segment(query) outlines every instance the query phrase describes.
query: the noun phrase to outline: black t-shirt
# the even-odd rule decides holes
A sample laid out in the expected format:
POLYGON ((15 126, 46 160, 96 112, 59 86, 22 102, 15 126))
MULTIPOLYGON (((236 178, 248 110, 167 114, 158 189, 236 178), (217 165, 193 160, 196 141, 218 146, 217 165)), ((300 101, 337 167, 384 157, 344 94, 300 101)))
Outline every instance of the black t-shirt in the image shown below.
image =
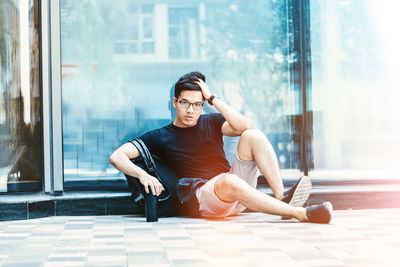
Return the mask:
POLYGON ((152 154, 163 160, 179 178, 201 178, 210 179, 221 173, 229 171, 230 167, 225 155, 223 148, 223 141, 221 127, 225 120, 220 113, 210 113, 212 114, 201 115, 198 120, 195 126, 187 128, 181 128, 176 126, 172 123, 161 128, 145 132, 140 137, 146 145, 152 154))

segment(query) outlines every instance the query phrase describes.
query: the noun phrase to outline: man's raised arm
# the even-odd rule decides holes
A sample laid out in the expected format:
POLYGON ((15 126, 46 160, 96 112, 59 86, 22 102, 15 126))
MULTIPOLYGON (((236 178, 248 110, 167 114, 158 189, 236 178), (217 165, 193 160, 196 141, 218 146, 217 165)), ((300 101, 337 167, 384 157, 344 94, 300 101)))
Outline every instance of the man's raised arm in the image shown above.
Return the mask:
MULTIPOLYGON (((222 134, 229 136, 239 136, 246 130, 251 128, 250 121, 243 115, 224 102, 218 98, 213 98, 212 103, 215 107, 222 115, 226 121, 222 126, 222 134)), ((200 79, 198 83, 202 91, 203 95, 206 100, 209 100, 212 94, 208 86, 205 82, 200 79)))

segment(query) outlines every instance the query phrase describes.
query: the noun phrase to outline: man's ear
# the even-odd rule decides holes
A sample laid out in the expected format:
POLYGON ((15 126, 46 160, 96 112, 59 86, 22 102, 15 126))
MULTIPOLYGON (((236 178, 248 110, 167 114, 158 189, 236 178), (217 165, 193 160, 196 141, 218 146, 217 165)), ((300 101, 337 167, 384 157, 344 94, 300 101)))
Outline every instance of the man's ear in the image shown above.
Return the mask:
POLYGON ((173 97, 172 100, 173 107, 176 109, 176 105, 177 99, 176 97, 173 97))

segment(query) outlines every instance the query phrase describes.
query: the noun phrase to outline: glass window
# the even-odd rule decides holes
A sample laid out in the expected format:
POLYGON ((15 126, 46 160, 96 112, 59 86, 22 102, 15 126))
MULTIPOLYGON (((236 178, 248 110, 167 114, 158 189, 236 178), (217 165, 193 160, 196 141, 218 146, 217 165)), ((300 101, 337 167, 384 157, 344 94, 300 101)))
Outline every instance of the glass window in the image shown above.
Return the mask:
POLYGON ((153 25, 152 18, 143 18, 143 35, 144 39, 151 39, 153 36, 153 25))
POLYGON ((120 31, 118 31, 118 35, 117 39, 122 40, 139 40, 139 17, 134 15, 127 20, 129 21, 125 21, 125 30, 124 28, 120 31))
POLYGON ((154 52, 154 42, 143 42, 142 45, 142 50, 143 54, 149 54, 154 52))
POLYGON ((175 7, 173 8, 169 8, 168 14, 169 24, 169 55, 170 59, 184 59, 197 58, 198 56, 199 43, 198 36, 198 12, 197 8, 179 8, 175 7))
POLYGON ((400 44, 397 32, 400 21, 397 11, 400 6, 397 2, 389 1, 356 0, 341 1, 311 1, 312 89, 312 97, 314 120, 314 139, 313 143, 315 171, 314 176, 318 178, 399 178, 398 154, 400 150, 400 106, 398 102, 400 91, 398 80, 400 67, 400 57, 398 51, 400 44))
MULTIPOLYGON (((287 1, 257 1, 251 5, 241 0, 234 5, 229 1, 216 4, 212 2, 196 1, 181 6, 175 1, 161 1, 150 6, 140 6, 138 13, 142 17, 138 43, 129 36, 125 26, 130 0, 121 0, 112 5, 107 1, 62 0, 61 17, 62 45, 64 166, 65 182, 72 184, 77 181, 120 179, 124 176, 107 162, 112 152, 122 144, 147 130, 163 126, 174 120, 174 110, 170 107, 171 89, 178 78, 187 72, 198 70, 206 75, 208 84, 216 94, 252 120, 254 127, 258 127, 267 134, 277 152, 281 167, 290 171, 297 170, 295 133, 292 119, 298 114, 298 106, 290 79, 290 49, 288 43, 291 27, 287 17, 287 1), (147 57, 152 51, 154 57, 147 57), (185 59, 184 63, 175 59, 185 59), (111 33, 120 31, 117 36, 111 33), (131 58, 132 51, 137 54, 131 58)), ((226 138, 225 142, 228 159, 232 160, 238 138, 226 138)), ((205 112, 214 112, 212 108, 206 105, 205 112)))
MULTIPOLYGON (((154 14, 153 5, 133 5, 129 2, 120 0, 118 8, 114 8, 111 12, 109 19, 113 18, 118 23, 114 23, 114 27, 108 29, 110 32, 112 28, 115 30, 114 52, 118 54, 154 54, 155 52, 154 45, 153 26, 153 16, 154 14), (117 10, 121 11, 119 13, 115 12, 117 10), (122 8, 127 7, 127 10, 122 8)), ((98 6, 98 9, 103 9, 103 6, 98 6)), ((67 8, 65 12, 69 12, 67 8)))
POLYGON ((142 5, 142 13, 145 14, 151 14, 155 11, 153 11, 154 9, 154 5, 142 5))
POLYGON ((42 150, 41 97, 39 77, 39 8, 38 1, 17 1, 5 0, 0 2, 0 123, 0 192, 21 191, 32 191, 41 189, 42 175, 42 150))

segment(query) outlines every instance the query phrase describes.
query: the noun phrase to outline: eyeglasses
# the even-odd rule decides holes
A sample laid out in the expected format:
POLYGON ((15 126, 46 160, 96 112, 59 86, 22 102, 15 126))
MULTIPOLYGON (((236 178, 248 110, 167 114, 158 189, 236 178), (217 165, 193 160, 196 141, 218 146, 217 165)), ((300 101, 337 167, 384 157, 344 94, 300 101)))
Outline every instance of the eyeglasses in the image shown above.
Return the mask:
POLYGON ((186 109, 190 107, 190 105, 192 105, 194 110, 199 110, 203 107, 204 103, 203 102, 199 102, 191 103, 188 101, 184 99, 183 100, 179 100, 178 103, 179 103, 181 107, 186 109))

